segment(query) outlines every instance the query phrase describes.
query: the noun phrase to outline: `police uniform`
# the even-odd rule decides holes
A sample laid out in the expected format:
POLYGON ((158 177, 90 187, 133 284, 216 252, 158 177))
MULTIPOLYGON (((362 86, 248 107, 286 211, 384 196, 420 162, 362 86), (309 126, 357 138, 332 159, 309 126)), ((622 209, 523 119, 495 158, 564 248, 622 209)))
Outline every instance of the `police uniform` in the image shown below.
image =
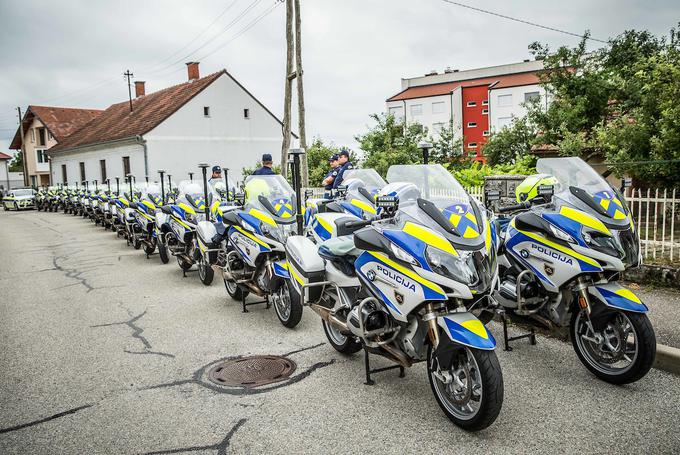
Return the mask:
POLYGON ((324 179, 331 178, 334 179, 328 184, 324 186, 325 192, 324 197, 327 199, 331 197, 331 192, 333 188, 334 183, 337 177, 339 171, 339 167, 330 169, 324 179))
POLYGON ((352 163, 348 161, 337 169, 337 174, 333 182, 332 190, 333 189, 337 189, 337 187, 341 185, 344 177, 344 173, 345 171, 353 169, 353 165, 352 163))
POLYGON ((254 171, 252 175, 275 175, 275 173, 271 168, 266 166, 262 166, 261 168, 254 171))

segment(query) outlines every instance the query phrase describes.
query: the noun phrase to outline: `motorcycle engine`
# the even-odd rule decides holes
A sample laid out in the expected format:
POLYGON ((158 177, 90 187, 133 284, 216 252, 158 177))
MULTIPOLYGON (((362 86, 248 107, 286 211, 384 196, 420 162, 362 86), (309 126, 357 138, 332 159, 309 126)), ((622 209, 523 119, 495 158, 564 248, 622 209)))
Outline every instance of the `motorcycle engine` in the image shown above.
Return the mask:
POLYGON ((362 338, 374 337, 384 333, 391 329, 394 324, 392 317, 376 302, 369 301, 362 306, 358 304, 350 310, 347 317, 347 325, 350 331, 355 335, 362 338), (358 312, 361 306, 361 314, 358 312))

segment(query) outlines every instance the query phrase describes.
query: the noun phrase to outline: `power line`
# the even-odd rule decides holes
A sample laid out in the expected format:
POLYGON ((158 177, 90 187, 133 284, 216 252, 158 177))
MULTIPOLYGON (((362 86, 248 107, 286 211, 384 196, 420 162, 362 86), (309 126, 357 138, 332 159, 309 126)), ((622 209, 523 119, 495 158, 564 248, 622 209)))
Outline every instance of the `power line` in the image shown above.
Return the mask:
POLYGON ((277 0, 275 3, 256 17, 242 29, 226 41, 208 53, 202 56, 199 60, 204 60, 229 44, 245 33, 270 14, 282 3, 277 0))
MULTIPOLYGON (((491 15, 505 19, 548 30, 557 32, 580 38, 585 38, 585 35, 572 32, 548 26, 525 20, 509 16, 495 12, 475 7, 450 0, 442 0, 443 2, 491 15)), ((587 37, 586 39, 607 44, 607 41, 591 37, 587 37)))

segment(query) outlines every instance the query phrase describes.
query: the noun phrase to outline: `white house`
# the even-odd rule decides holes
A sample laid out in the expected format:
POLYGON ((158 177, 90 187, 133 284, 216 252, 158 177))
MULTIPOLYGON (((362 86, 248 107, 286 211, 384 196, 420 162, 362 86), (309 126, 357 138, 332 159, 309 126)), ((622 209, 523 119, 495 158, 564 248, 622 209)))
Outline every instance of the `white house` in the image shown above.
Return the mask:
POLYGON ((205 163, 229 168, 229 174, 239 181, 243 167, 252 167, 264 153, 270 153, 276 160, 279 155, 282 141, 282 125, 280 120, 225 70, 200 78, 198 63, 187 63, 189 81, 146 95, 143 81, 135 82, 136 96, 132 101, 132 111, 128 100, 112 105, 97 117, 50 150, 52 181, 56 183, 71 183, 96 180, 100 182, 118 177, 123 181, 126 174, 133 174, 138 181, 143 181, 146 175, 152 181, 158 179, 157 170, 162 169, 171 175, 174 182, 187 179, 189 171, 199 176, 198 163, 205 163))
POLYGON ((540 85, 539 74, 543 67, 542 61, 525 61, 523 62, 461 71, 448 69, 442 73, 433 71, 423 76, 402 79, 402 90, 386 100, 387 111, 401 121, 420 124, 427 128, 430 135, 437 139, 442 128, 452 122, 455 138, 464 138, 463 147, 479 160, 484 160, 482 148, 490 134, 511 123, 513 117, 518 118, 526 114, 525 102, 538 97, 542 102, 546 102, 544 89, 540 85))

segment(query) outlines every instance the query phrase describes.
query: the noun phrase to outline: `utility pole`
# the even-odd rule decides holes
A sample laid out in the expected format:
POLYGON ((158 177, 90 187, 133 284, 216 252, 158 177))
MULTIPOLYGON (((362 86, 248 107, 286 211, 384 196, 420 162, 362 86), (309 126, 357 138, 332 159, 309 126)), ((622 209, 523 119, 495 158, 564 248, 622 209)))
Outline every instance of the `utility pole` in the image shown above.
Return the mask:
POLYGON ((27 164, 25 148, 24 139, 24 133, 22 113, 20 107, 17 107, 18 114, 20 127, 21 150, 23 174, 24 186, 28 187, 29 183, 28 179, 27 164))
MULTIPOLYGON (((307 147, 306 140, 305 111, 303 85, 303 76, 301 50, 301 27, 300 4, 300 0, 294 0, 295 10, 295 45, 296 67, 296 76, 298 103, 298 121, 300 148, 306 151, 307 147)), ((302 186, 308 189, 309 185, 308 165, 307 153, 301 154, 301 168, 302 186)))
POLYGON ((282 131, 283 129, 283 136, 281 154, 281 172, 284 177, 287 175, 288 159, 288 151, 290 147, 291 125, 292 82, 295 77, 293 70, 293 0, 285 0, 286 4, 286 42, 287 46, 285 84, 284 99, 284 109, 282 131))
POLYGON ((129 94, 129 102, 130 110, 132 113, 133 109, 132 99, 131 92, 131 79, 134 75, 128 69, 123 75, 127 78, 127 82, 129 94))

